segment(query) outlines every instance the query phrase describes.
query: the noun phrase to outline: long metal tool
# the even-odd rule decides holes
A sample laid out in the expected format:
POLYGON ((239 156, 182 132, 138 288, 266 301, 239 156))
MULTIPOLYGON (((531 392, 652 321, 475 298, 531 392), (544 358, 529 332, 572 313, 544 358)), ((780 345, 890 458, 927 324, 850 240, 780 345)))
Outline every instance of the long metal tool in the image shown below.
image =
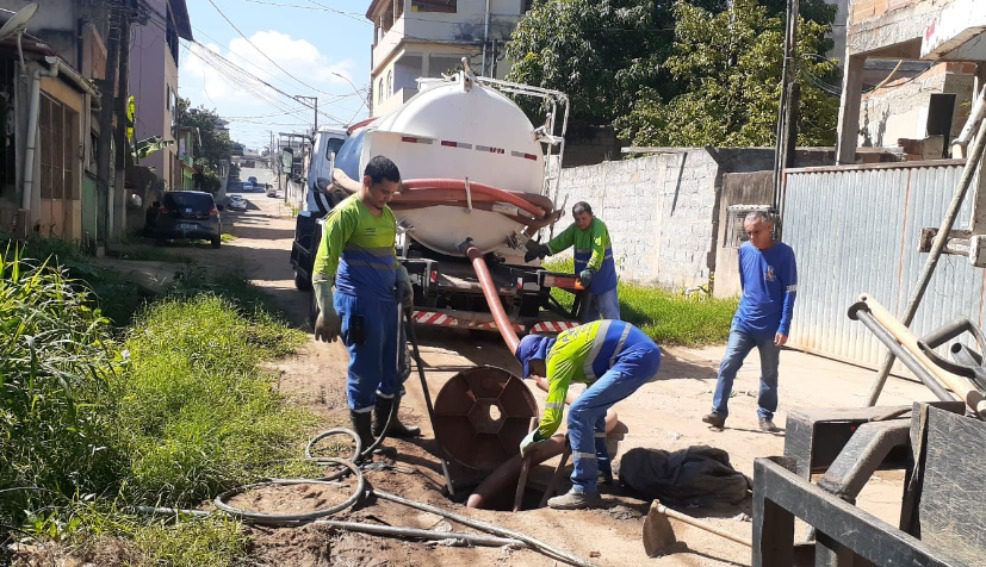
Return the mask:
MULTIPOLYGON (((961 178, 948 210, 936 235, 919 281, 902 318, 902 322, 905 327, 910 325, 922 300, 939 261, 969 188, 982 160, 983 155, 986 150, 986 119, 980 125, 973 149, 965 164, 961 178)), ((871 390, 867 406, 874 406, 877 402, 896 358, 892 352, 887 355, 871 390)))
MULTIPOLYGON (((522 463, 515 494, 513 505, 513 512, 521 511, 523 497, 526 489, 529 473, 534 458, 530 454, 526 456, 522 456, 522 463)), ((529 432, 539 425, 536 417, 532 417, 528 428, 529 432)))
MULTIPOLYGON (((433 432, 435 431, 435 412, 424 370, 424 365, 421 357, 414 327, 413 319, 407 309, 402 309, 407 337, 412 347, 412 353, 418 373, 421 384, 422 392, 425 402, 433 432)), ((450 496, 454 496, 455 492, 453 482, 449 472, 447 460, 444 455, 439 454, 439 458, 443 474, 446 480, 446 485, 450 496)))

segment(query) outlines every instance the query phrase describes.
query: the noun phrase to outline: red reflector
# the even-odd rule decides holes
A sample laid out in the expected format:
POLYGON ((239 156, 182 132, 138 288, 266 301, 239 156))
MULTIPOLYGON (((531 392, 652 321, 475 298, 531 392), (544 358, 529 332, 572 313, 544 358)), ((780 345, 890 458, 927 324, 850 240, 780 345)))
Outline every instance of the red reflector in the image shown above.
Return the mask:
POLYGON ((457 142, 445 140, 443 140, 442 142, 441 140, 441 145, 447 147, 455 147, 457 146, 457 142))
POLYGON ((525 159, 537 161, 537 156, 533 154, 527 153, 523 154, 523 156, 525 159))
POLYGON ((418 139, 416 137, 406 136, 402 136, 401 140, 402 142, 417 143, 418 139))
POLYGON ((437 271, 431 271, 429 277, 430 282, 433 284, 437 284, 438 282, 438 275, 437 271))

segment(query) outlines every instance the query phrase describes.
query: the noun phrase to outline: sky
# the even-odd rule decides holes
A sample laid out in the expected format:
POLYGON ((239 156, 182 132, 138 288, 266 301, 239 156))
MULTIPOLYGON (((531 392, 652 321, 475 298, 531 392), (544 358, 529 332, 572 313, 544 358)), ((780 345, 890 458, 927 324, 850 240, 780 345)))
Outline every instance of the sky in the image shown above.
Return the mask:
POLYGON ((203 106, 214 110, 229 122, 231 138, 253 149, 265 147, 270 143, 270 132, 309 132, 315 115, 311 100, 303 104, 291 99, 294 95, 319 98, 319 127, 353 123, 369 114, 364 103, 369 81, 369 58, 374 26, 364 16, 370 0, 186 0, 195 43, 182 40, 179 68, 179 95, 190 100, 193 107, 203 106), (242 70, 225 63, 223 57, 242 70))

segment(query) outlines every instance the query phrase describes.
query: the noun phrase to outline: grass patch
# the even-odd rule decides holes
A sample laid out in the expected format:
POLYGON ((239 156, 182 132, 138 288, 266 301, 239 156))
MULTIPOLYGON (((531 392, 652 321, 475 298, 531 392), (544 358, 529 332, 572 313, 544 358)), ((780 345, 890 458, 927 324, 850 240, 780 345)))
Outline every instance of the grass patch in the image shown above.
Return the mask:
POLYGON ((230 233, 222 233, 221 236, 221 242, 226 243, 234 241, 238 238, 230 233))
POLYGON ((0 345, 0 538, 0 565, 6 539, 14 527, 45 541, 95 542, 101 538, 122 538, 136 550, 138 565, 228 565, 245 553, 245 540, 237 523, 227 520, 195 520, 171 525, 119 513, 128 506, 142 504, 193 507, 228 488, 262 478, 282 476, 316 476, 316 469, 299 458, 317 420, 311 414, 288 405, 277 391, 275 378, 259 368, 262 362, 288 354, 305 340, 305 335, 281 323, 263 309, 267 296, 234 274, 212 281, 189 266, 184 270, 202 276, 178 281, 167 298, 143 306, 130 329, 120 335, 96 306, 90 289, 53 263, 29 261, 8 253, 0 255, 0 326, 6 339, 0 345))
MULTIPOLYGON (((683 294, 643 285, 620 282, 618 288, 622 318, 640 328, 659 344, 694 346, 722 343, 727 340, 733 315, 738 304, 735 299, 724 300, 694 295, 687 297, 683 294)), ((570 259, 547 262, 546 268, 554 271, 571 273, 574 269, 574 262, 570 259)), ((574 301, 574 295, 560 290, 553 290, 554 297, 566 308, 570 308, 574 301)))

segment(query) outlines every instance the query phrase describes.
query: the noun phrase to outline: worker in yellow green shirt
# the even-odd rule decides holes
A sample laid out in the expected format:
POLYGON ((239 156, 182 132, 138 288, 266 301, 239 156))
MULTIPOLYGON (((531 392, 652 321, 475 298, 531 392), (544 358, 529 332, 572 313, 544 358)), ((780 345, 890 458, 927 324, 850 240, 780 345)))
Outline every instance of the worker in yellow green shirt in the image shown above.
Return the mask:
POLYGON ((387 204, 400 187, 401 179, 397 166, 388 158, 377 155, 366 164, 360 190, 335 206, 326 217, 313 268, 313 287, 319 311, 314 328, 316 339, 331 342, 341 337, 349 352, 347 398, 353 426, 365 449, 381 434, 392 409, 395 413, 386 435, 398 437, 419 436, 419 429, 406 427, 395 417, 402 387, 398 380, 399 302, 410 305, 414 295, 406 272, 397 259, 395 247, 396 219, 387 204), (371 412, 376 419, 371 424, 371 412))
POLYGON ((570 407, 567 421, 569 442, 573 459, 572 488, 568 493, 549 499, 548 506, 555 509, 574 509, 599 506, 601 502, 597 486, 597 477, 600 472, 609 479, 613 475, 605 441, 605 416, 608 409, 656 377, 660 363, 660 348, 640 329, 624 321, 600 320, 567 330, 555 337, 528 335, 521 340, 515 353, 522 366, 522 377, 544 376, 548 384, 548 394, 544 413, 539 424, 521 443, 520 452, 525 456, 535 444, 549 440, 561 424, 568 387, 574 382, 587 384, 587 388, 570 407))
POLYGON ((618 283, 612 246, 607 227, 601 220, 595 217, 589 204, 583 201, 575 204, 572 211, 575 222, 545 245, 530 241, 524 261, 530 262, 534 259, 556 254, 574 246, 574 256, 575 272, 584 287, 589 290, 589 304, 584 307, 581 316, 583 323, 601 318, 616 320, 621 319, 617 287, 618 283))

